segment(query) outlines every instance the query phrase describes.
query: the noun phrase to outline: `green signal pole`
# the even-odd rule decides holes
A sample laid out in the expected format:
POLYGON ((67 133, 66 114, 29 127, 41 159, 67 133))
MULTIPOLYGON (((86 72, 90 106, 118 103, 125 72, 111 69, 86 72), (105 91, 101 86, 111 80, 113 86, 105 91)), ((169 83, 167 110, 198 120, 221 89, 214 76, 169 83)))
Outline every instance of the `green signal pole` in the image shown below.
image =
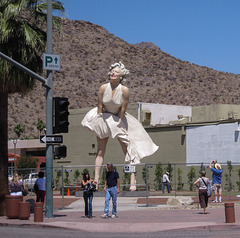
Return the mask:
MULTIPOLYGON (((48 218, 52 218, 53 216, 53 190, 52 186, 53 176, 53 144, 46 144, 46 217, 48 218)), ((47 70, 47 83, 48 87, 46 91, 46 125, 47 129, 46 134, 48 135, 52 135, 53 133, 53 122, 52 117, 53 119, 53 89, 52 74, 52 70, 47 70)), ((47 52, 48 54, 52 54, 52 0, 47 0, 47 52)))

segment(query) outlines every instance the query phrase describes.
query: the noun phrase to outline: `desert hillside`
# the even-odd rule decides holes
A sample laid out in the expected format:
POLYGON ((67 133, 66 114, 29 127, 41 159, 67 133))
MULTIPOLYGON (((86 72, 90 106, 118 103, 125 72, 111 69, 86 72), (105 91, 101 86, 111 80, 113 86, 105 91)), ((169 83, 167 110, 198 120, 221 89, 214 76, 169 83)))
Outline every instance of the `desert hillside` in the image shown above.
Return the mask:
MULTIPOLYGON (((142 102, 166 104, 185 105, 193 106, 223 103, 232 104, 239 104, 240 75, 216 71, 210 68, 204 67, 177 59, 165 52, 152 43, 146 42, 135 44, 130 44, 110 33, 102 27, 85 21, 72 21, 65 18, 62 22, 62 32, 58 34, 55 30, 53 44, 53 53, 61 55, 61 72, 53 72, 54 90, 54 96, 60 96, 68 97, 70 102, 70 109, 96 106, 97 98, 97 92, 100 85, 108 80, 107 75, 109 66, 113 63, 121 60, 130 71, 130 75, 126 83, 130 90, 130 102, 142 102)), ((16 137, 13 128, 19 123, 25 126, 25 132, 23 136, 31 138, 35 138, 39 136, 36 126, 38 119, 45 121, 46 102, 45 95, 45 89, 37 80, 35 89, 26 95, 13 94, 9 96, 9 138, 16 137)), ((42 75, 46 77, 46 72, 42 75)))

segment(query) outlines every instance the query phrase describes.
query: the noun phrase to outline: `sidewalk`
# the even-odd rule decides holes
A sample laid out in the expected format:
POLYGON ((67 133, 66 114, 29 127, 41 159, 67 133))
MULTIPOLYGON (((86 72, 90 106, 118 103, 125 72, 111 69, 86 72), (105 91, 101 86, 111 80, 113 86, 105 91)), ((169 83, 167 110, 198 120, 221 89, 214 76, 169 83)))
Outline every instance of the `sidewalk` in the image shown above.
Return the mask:
MULTIPOLYGON (((114 219, 110 218, 106 219, 101 218, 100 215, 103 214, 104 204, 104 197, 94 197, 93 202, 93 218, 91 219, 84 217, 84 203, 82 198, 68 197, 64 200, 68 200, 68 204, 64 210, 58 209, 54 210, 54 218, 45 218, 44 216, 43 222, 34 222, 34 213, 28 220, 10 219, 6 217, 0 217, 0 226, 12 226, 27 227, 31 226, 44 228, 45 227, 54 227, 68 229, 72 229, 93 232, 152 232, 183 229, 200 229, 207 230, 205 229, 229 230, 235 228, 240 228, 240 205, 239 201, 235 201, 235 223, 225 223, 225 212, 224 203, 214 204, 211 201, 207 210, 208 214, 202 214, 202 209, 198 209, 198 205, 196 202, 192 205, 176 205, 171 206, 164 204, 160 205, 156 204, 150 204, 148 207, 144 204, 138 204, 138 197, 118 197, 118 217, 114 219), (88 230, 90 226, 92 230, 88 230)), ((160 199, 163 197, 157 197, 160 199)))

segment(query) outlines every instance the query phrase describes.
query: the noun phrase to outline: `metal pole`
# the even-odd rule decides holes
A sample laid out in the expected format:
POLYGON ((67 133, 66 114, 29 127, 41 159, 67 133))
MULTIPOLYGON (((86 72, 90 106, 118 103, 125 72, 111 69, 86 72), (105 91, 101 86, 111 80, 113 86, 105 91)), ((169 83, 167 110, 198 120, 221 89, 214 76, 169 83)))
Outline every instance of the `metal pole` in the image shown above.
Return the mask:
POLYGON ((176 196, 176 189, 177 191, 176 182, 176 164, 174 164, 174 180, 175 194, 175 198, 176 196))
MULTIPOLYGON (((46 144, 46 217, 51 218, 53 217, 53 190, 52 186, 53 172, 53 144, 46 144)), ((53 102, 53 90, 52 75, 52 71, 48 69, 47 74, 47 79, 48 79, 47 83, 48 87, 46 91, 46 113, 47 135, 52 135, 53 131, 53 120, 52 122, 53 114, 52 106, 53 102)), ((52 0, 48 0, 47 3, 47 52, 48 54, 52 54, 52 0)))
POLYGON ((13 144, 14 142, 14 171, 16 174, 16 142, 14 139, 13 144))
POLYGON ((228 188, 229 196, 229 200, 231 200, 231 182, 230 175, 230 171, 231 167, 230 169, 231 164, 229 160, 227 164, 228 164, 228 179, 229 177, 228 182, 228 188))
POLYGON ((47 87, 46 84, 47 83, 46 79, 42 78, 42 77, 26 67, 22 65, 16 61, 6 55, 1 52, 0 53, 0 57, 6 60, 12 64, 25 72, 29 75, 38 80, 42 83, 44 87, 47 87))
POLYGON ((64 209, 64 170, 62 165, 62 171, 61 169, 62 173, 62 181, 61 179, 62 187, 62 209, 64 209))
POLYGON ((146 203, 148 207, 148 178, 147 180, 148 172, 148 167, 146 163, 145 166, 145 176, 146 190, 146 203))
POLYGON ((12 141, 14 145, 14 173, 16 173, 16 145, 18 140, 17 139, 13 139, 12 141))

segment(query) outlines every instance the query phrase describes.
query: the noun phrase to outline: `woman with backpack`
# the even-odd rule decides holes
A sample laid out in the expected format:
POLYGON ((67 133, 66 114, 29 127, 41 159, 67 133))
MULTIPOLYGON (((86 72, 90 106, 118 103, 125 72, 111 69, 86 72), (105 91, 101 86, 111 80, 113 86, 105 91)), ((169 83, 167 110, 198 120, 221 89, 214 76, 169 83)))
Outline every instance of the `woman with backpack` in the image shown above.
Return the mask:
POLYGON ((204 171, 201 172, 201 177, 197 179, 194 183, 194 185, 198 188, 199 192, 199 202, 202 209, 203 207, 203 214, 207 214, 206 209, 206 208, 208 205, 208 196, 207 191, 209 180, 206 176, 206 172, 204 171))

